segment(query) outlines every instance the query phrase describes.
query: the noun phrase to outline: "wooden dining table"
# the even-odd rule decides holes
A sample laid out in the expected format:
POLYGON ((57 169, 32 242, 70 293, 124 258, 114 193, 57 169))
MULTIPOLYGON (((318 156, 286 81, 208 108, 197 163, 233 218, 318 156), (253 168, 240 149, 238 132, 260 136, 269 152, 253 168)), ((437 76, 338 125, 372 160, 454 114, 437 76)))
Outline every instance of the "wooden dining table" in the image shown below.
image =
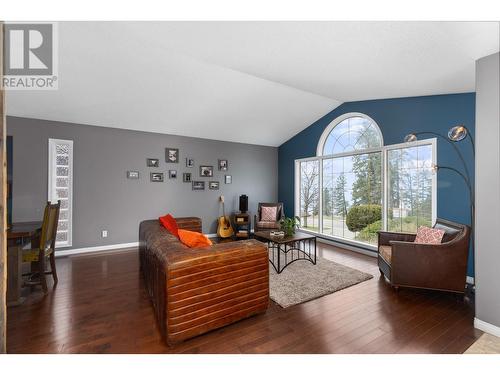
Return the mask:
POLYGON ((42 225, 42 221, 35 221, 33 222, 19 222, 11 224, 7 231, 7 306, 15 306, 23 303, 25 299, 21 294, 22 282, 22 254, 23 248, 26 248, 42 225))

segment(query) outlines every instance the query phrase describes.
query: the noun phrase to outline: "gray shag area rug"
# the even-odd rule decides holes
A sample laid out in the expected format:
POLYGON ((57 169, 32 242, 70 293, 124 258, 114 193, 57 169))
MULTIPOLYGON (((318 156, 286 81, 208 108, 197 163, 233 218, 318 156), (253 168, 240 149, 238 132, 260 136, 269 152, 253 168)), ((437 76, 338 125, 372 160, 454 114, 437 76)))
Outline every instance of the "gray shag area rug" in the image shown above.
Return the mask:
POLYGON ((270 298, 283 308, 285 308, 311 300, 349 287, 373 278, 373 275, 318 257, 316 265, 314 265, 308 261, 298 261, 287 266, 281 274, 277 274, 273 267, 270 264, 270 298))

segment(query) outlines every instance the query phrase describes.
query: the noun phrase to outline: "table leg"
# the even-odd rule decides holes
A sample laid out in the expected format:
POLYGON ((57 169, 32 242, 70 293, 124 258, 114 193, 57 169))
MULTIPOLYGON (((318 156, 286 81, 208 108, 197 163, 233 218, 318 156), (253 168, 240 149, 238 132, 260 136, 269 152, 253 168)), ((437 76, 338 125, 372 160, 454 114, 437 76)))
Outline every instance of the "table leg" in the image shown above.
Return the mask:
POLYGON ((277 244, 278 263, 278 268, 277 273, 280 274, 282 270, 281 269, 280 263, 281 253, 281 244, 277 244))
POLYGON ((314 237, 314 263, 316 266, 317 258, 317 239, 318 238, 314 237))
POLYGON ((25 298, 21 296, 22 276, 22 246, 16 246, 8 247, 7 254, 7 306, 15 306, 23 303, 25 298))

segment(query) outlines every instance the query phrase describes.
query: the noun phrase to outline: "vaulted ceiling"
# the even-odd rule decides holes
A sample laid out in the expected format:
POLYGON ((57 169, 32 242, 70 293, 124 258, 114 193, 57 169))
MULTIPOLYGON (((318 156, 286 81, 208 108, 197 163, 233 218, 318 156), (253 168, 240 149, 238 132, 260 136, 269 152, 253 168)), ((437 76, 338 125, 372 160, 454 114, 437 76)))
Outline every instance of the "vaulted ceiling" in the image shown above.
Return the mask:
POLYGON ((467 92, 475 91, 475 60, 499 50, 499 23, 495 22, 59 22, 59 89, 52 91, 8 91, 7 96, 7 113, 11 115, 197 137, 275 146, 279 145, 345 101, 467 92))

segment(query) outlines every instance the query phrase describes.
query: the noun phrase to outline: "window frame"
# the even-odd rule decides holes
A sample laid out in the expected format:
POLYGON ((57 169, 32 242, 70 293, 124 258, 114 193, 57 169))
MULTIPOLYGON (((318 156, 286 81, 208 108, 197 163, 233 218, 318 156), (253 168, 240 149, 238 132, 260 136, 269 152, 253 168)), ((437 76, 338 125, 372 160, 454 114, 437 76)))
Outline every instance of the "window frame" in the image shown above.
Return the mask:
MULTIPOLYGON (((319 228, 317 232, 302 228, 300 228, 301 231, 338 242, 373 251, 377 249, 377 246, 360 241, 348 239, 323 233, 323 163, 325 159, 329 159, 377 152, 381 152, 382 200, 382 230, 387 230, 388 220, 387 214, 388 206, 388 158, 387 156, 389 151, 426 145, 431 145, 432 165, 437 165, 437 138, 432 138, 383 146, 375 148, 371 148, 334 154, 322 155, 323 148, 327 138, 330 133, 335 126, 347 118, 356 116, 367 118, 375 124, 383 141, 380 129, 375 121, 369 117, 361 113, 355 112, 351 112, 338 117, 325 129, 318 143, 317 152, 317 156, 297 159, 294 162, 294 216, 300 216, 300 163, 310 161, 319 161, 319 228)), ((432 202, 431 211, 432 223, 435 223, 437 215, 437 173, 432 172, 432 202)))
POLYGON ((72 221, 73 205, 73 140, 49 138, 48 141, 48 201, 53 202, 57 202, 57 198, 56 191, 57 187, 56 183, 57 179, 56 172, 57 168, 56 161, 56 146, 61 144, 68 145, 68 154, 69 158, 68 163, 68 167, 69 171, 68 176, 68 229, 67 242, 56 242, 56 247, 59 248, 72 247, 72 238, 73 230, 72 226, 73 220, 72 221))
POLYGON ((383 135, 377 123, 369 116, 365 114, 358 112, 349 112, 338 117, 331 122, 323 132, 319 140, 316 153, 316 156, 336 156, 344 154, 346 156, 350 156, 346 154, 359 154, 361 151, 365 151, 369 152, 371 150, 375 151, 382 148, 384 144, 384 140, 383 135), (360 117, 372 122, 375 126, 382 143, 382 147, 370 148, 365 148, 365 149, 333 154, 323 155, 323 150, 326 142, 330 134, 336 126, 345 120, 352 117, 360 117))

